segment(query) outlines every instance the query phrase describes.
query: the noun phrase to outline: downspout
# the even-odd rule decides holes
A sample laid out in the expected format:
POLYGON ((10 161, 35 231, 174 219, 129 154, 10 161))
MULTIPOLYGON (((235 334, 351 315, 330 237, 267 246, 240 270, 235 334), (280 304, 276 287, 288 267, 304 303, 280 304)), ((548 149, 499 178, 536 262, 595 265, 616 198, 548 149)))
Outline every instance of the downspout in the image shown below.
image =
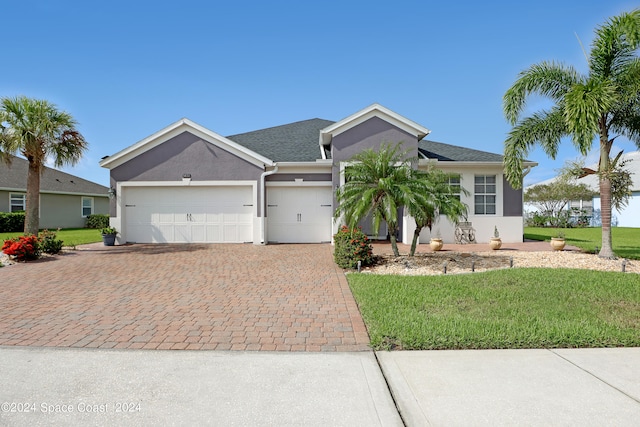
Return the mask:
POLYGON ((260 239, 262 245, 266 244, 265 237, 265 227, 266 205, 266 188, 265 177, 277 173, 278 169, 278 165, 276 163, 274 169, 271 171, 266 171, 261 174, 260 179, 261 205, 261 234, 260 239))

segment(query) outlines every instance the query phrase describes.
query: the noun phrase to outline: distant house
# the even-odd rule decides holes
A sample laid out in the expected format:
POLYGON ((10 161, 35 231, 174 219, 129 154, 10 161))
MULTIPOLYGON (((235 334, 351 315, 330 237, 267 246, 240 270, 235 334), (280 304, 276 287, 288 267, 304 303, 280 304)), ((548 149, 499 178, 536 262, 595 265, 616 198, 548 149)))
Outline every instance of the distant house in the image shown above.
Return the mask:
MULTIPOLYGON (((119 230, 119 242, 155 243, 178 242, 243 243, 265 244, 270 242, 289 243, 329 242, 341 223, 333 218, 337 203, 334 193, 344 182, 344 172, 354 155, 368 149, 378 149, 384 143, 402 143, 402 148, 418 159, 417 167, 427 169, 430 165, 452 174, 451 185, 461 186, 471 193, 459 195, 470 208, 468 221, 475 227, 477 242, 488 242, 497 225, 504 242, 519 242, 523 241, 522 190, 512 188, 504 177, 502 155, 425 140, 430 130, 378 104, 374 104, 337 122, 317 118, 225 137, 185 118, 100 161, 100 166, 110 169, 110 186, 117 194, 111 201, 111 224, 119 230)), ((397 239, 410 243, 416 223, 404 212, 397 239)), ((454 242, 454 225, 442 218, 432 230, 447 242, 454 242)), ((422 243, 429 243, 430 231, 425 229, 419 238, 422 243)), ((536 166, 534 162, 526 162, 525 167, 536 166)), ((382 230, 381 237, 386 238, 386 230, 382 230)))
MULTIPOLYGON (((40 228, 80 228, 85 226, 86 217, 91 214, 109 214, 109 205, 108 188, 98 184, 52 168, 45 168, 41 178, 40 193, 40 228)), ((28 170, 28 160, 13 156, 11 166, 0 161, 0 212, 11 212, 24 211, 26 207, 26 186, 28 170)))
MULTIPOLYGON (((625 167, 630 171, 633 184, 631 190, 631 197, 627 206, 620 211, 612 209, 612 225, 623 227, 640 227, 640 151, 636 151, 621 155, 621 160, 629 161, 625 167)), ((599 192, 599 183, 597 175, 589 175, 578 180, 577 183, 583 183, 589 186, 593 190, 599 194, 591 200, 581 200, 571 201, 567 207, 567 209, 583 210, 587 216, 594 217, 595 225, 599 225, 599 214, 601 207, 599 192)), ((528 187, 541 184, 547 184, 552 182, 557 178, 553 178, 528 187)), ((597 164, 589 165, 590 169, 597 169, 597 164)))

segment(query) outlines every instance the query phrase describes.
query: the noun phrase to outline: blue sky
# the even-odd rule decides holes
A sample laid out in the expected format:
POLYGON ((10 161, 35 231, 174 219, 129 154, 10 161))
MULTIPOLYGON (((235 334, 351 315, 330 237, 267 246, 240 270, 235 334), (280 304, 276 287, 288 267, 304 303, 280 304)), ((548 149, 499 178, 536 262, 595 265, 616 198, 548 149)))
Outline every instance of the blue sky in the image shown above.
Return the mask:
MULTIPOLYGON (((107 186, 109 171, 98 166, 99 159, 121 150, 185 116, 224 136, 314 118, 339 120, 376 102, 432 130, 428 139, 502 154, 504 140, 510 128, 502 113, 502 96, 524 68, 543 60, 558 60, 586 72, 586 61, 577 38, 589 49, 594 29, 608 18, 638 6, 630 1, 565 0, 526 2, 498 1, 491 2, 377 1, 180 1, 112 0, 107 2, 28 0, 3 4, 2 30, 4 37, 0 75, 0 96, 24 95, 49 100, 78 119, 79 127, 90 147, 80 164, 63 170, 107 186)), ((578 157, 569 140, 565 142, 556 161, 551 161, 538 149, 528 156, 541 164, 528 175, 526 184, 550 178, 565 160, 578 157)), ((629 153, 637 148, 621 138, 615 145, 629 153)))

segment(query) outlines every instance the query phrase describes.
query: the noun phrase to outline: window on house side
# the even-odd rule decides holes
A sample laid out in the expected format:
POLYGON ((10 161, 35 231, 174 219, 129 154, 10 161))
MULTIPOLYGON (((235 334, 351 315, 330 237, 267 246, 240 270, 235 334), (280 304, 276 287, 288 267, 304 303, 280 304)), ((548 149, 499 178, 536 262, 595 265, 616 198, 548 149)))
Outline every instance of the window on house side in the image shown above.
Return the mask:
POLYGON ((474 211, 476 215, 496 215, 496 175, 476 175, 474 182, 474 211))
POLYGON ((12 193, 10 195, 10 212, 22 212, 26 210, 26 194, 12 193))
POLYGON ((448 183, 452 190, 452 191, 457 199, 460 200, 460 195, 461 179, 460 175, 450 175, 448 179, 448 183))
POLYGON ((82 216, 85 217, 89 216, 89 215, 93 214, 93 204, 94 200, 93 197, 82 197, 82 216))

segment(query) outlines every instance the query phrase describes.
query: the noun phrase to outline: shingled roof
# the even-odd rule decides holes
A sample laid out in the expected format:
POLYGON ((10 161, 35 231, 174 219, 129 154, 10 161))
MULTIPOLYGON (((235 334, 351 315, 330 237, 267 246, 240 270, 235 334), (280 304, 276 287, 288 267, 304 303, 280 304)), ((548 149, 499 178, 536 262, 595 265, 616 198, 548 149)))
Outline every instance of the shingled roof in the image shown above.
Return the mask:
POLYGON ((321 157, 319 141, 320 130, 336 122, 317 118, 255 131, 229 136, 227 138, 250 149, 276 162, 313 162, 321 157))
MULTIPOLYGON (((276 162, 312 162, 321 158, 321 154, 318 139, 321 130, 336 122, 317 118, 226 137, 227 138, 252 150, 276 162)), ((444 161, 496 162, 501 164, 504 160, 501 155, 428 140, 419 141, 419 149, 426 157, 444 161)))
MULTIPOLYGON (((108 188, 104 186, 52 168, 45 167, 44 171, 41 177, 40 191, 44 193, 51 193, 74 194, 98 196, 103 196, 107 197, 108 188)), ((0 161, 0 190, 26 191, 26 186, 28 171, 28 161, 19 157, 13 155, 10 166, 5 163, 0 161)))
POLYGON ((494 162, 503 163, 503 156, 498 154, 457 146, 447 144, 428 140, 423 140, 419 142, 419 149, 427 158, 434 159, 441 161, 479 162, 494 162))

